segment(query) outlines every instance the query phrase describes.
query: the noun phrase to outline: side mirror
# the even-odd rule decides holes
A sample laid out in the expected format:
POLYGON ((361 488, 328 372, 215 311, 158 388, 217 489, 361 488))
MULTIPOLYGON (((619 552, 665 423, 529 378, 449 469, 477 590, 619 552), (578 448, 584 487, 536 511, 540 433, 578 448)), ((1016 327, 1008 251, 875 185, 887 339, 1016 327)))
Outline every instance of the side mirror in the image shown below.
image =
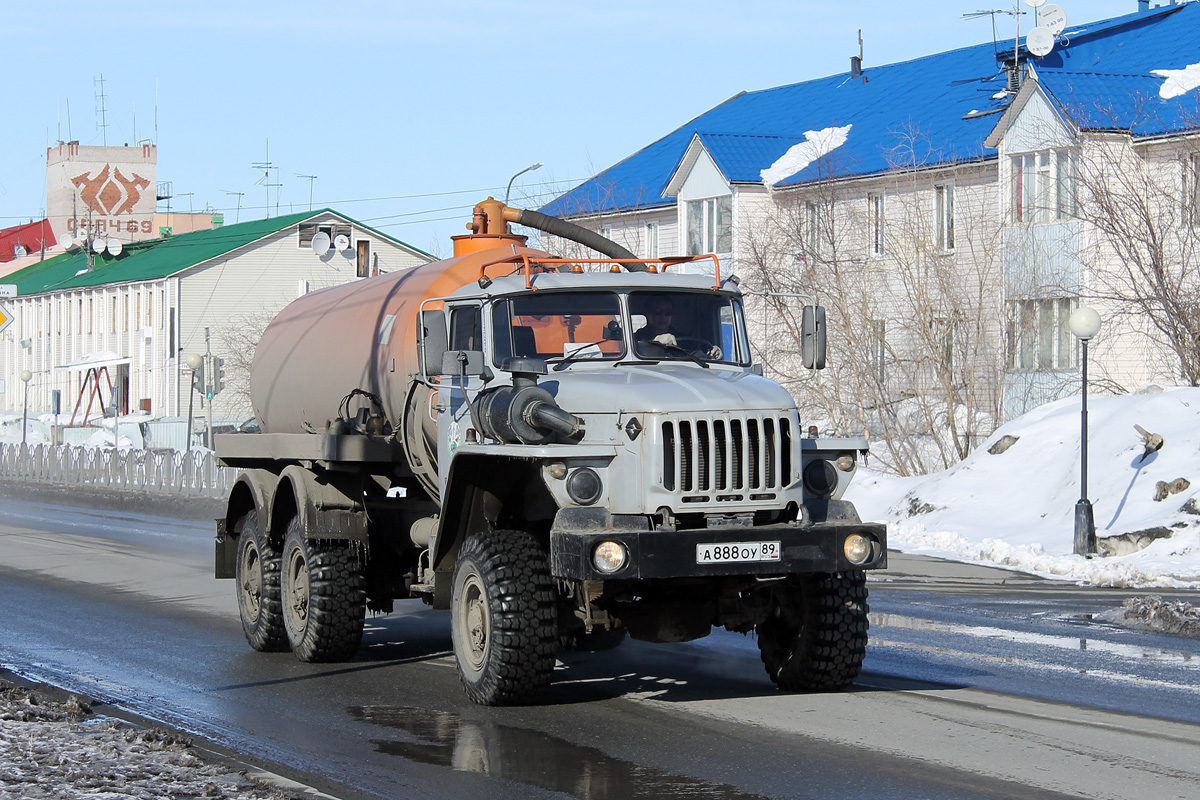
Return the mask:
POLYGON ((802 355, 804 366, 809 369, 824 369, 826 365, 826 312, 823 306, 812 305, 803 307, 802 324, 802 355))
POLYGON ((604 341, 619 341, 623 338, 620 324, 616 320, 612 320, 607 323, 603 330, 602 337, 604 341))
POLYGON ((445 312, 441 310, 423 310, 421 314, 421 334, 418 342, 421 373, 427 378, 439 374, 445 374, 438 371, 442 368, 443 356, 448 348, 448 336, 445 312))
POLYGON ((464 373, 468 376, 479 376, 484 374, 484 360, 482 351, 460 350, 446 350, 442 355, 440 375, 457 377, 464 373))

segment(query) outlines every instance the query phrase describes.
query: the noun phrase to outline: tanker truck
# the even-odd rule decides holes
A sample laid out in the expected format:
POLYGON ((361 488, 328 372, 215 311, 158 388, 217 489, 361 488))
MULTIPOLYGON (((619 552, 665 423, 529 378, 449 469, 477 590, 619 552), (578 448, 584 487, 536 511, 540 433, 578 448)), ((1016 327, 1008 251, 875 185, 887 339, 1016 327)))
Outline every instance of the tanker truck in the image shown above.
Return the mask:
MULTIPOLYGON (((303 662, 349 661, 360 647, 366 612, 391 613, 397 600, 417 599, 450 613, 451 640, 462 684, 470 700, 485 705, 533 703, 549 684, 560 648, 605 650, 627 637, 653 642, 683 642, 708 635, 716 627, 755 635, 765 670, 782 691, 828 691, 848 688, 860 672, 868 637, 866 571, 886 567, 886 529, 863 523, 843 494, 868 446, 865 439, 821 437, 800 419, 794 399, 752 360, 742 291, 714 257, 647 260, 580 226, 489 199, 475 207, 469 234, 454 237, 453 258, 306 294, 290 304, 267 327, 253 357, 249 387, 260 432, 217 435, 214 448, 221 464, 241 469, 216 528, 216 578, 233 578, 244 635, 255 651, 291 651, 303 662), (556 258, 508 231, 514 221, 583 244, 603 257, 588 260, 556 258)), ((810 368, 825 366, 824 310, 808 304, 803 311, 803 359, 810 368)))

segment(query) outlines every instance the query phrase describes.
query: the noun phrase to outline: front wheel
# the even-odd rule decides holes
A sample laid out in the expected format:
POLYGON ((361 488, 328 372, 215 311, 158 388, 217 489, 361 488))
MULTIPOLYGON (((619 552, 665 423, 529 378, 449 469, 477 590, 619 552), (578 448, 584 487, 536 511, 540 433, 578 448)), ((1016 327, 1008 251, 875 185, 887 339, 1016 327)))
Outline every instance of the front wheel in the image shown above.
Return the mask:
POLYGON ((453 647, 464 689, 471 700, 484 706, 531 703, 550 682, 557 641, 555 590, 549 574, 546 556, 532 536, 520 531, 500 530, 470 536, 461 548, 454 571, 451 602, 453 647))
POLYGON ((868 616, 867 591, 864 571, 850 571, 842 573, 809 575, 790 581, 777 591, 768 617, 756 627, 761 658, 768 674, 780 689, 787 691, 833 691, 849 688, 860 673, 867 642, 868 616))
POLYGON ((353 547, 341 544, 320 545, 307 538, 299 518, 293 518, 289 524, 282 554, 282 585, 283 619, 288 641, 297 658, 305 662, 336 662, 350 660, 357 651, 361 640, 365 616, 365 581, 360 557, 353 547))

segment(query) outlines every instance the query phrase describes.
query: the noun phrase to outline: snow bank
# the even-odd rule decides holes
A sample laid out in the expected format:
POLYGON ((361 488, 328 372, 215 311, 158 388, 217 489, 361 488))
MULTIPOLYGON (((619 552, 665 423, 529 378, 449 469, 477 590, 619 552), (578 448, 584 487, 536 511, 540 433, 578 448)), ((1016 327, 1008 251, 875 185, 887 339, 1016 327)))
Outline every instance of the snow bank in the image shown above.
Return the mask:
POLYGON ((1080 496, 1080 399, 1070 398, 1043 406, 998 429, 976 452, 949 470, 917 478, 899 479, 871 473, 860 474, 848 493, 864 519, 889 523, 889 543, 895 548, 976 563, 1006 566, 1044 576, 1103 586, 1157 588, 1200 588, 1200 388, 1180 388, 1165 391, 1155 387, 1126 396, 1089 398, 1089 493, 1102 550, 1122 555, 1089 559, 1073 555, 1074 507, 1080 496), (1147 455, 1135 424, 1164 437, 1163 449, 1147 455))

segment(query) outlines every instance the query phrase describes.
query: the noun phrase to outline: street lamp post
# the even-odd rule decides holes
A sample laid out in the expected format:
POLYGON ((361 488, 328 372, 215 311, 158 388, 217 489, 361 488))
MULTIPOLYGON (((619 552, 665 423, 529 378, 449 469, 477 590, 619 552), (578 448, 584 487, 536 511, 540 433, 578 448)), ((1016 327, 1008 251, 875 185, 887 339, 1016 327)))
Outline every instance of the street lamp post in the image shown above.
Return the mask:
POLYGON ((531 165, 513 175, 508 184, 505 195, 505 205, 508 205, 510 193, 513 183, 517 177, 528 172, 541 168, 543 164, 539 162, 531 165))
POLYGON ((185 356, 185 362, 192 371, 189 395, 189 409, 187 425, 187 448, 190 452, 193 421, 193 406, 196 387, 196 370, 199 369, 203 362, 203 356, 195 353, 190 353, 185 356))
POLYGON ((1088 498, 1087 482, 1088 440, 1087 397, 1087 356, 1088 342, 1099 333, 1101 326, 1101 318, 1096 311, 1087 307, 1080 307, 1069 317, 1069 326, 1072 334, 1081 341, 1081 380, 1082 384, 1081 421, 1081 499, 1076 503, 1073 553, 1091 557, 1096 554, 1096 537, 1092 504, 1088 498))
POLYGON ((23 416, 22 445, 25 446, 27 439, 28 400, 28 395, 29 383, 32 377, 32 373, 28 370, 23 370, 19 376, 20 380, 24 383, 24 409, 23 416))

